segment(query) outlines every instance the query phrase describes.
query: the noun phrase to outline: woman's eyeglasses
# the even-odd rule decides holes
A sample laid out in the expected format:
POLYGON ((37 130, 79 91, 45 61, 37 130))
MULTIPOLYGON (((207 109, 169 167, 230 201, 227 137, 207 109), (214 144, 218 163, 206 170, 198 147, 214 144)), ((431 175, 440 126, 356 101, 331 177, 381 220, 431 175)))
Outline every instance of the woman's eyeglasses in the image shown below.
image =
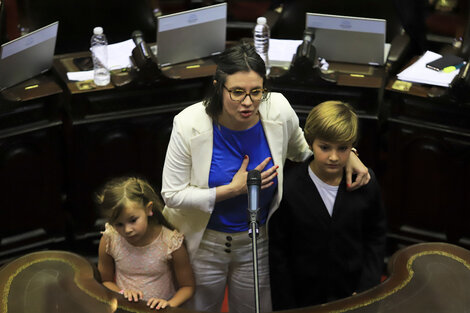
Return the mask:
POLYGON ((249 92, 247 92, 243 89, 229 89, 224 85, 223 87, 228 91, 230 96, 231 100, 236 101, 242 103, 245 99, 248 95, 249 96, 252 102, 257 102, 262 100, 267 91, 266 89, 261 88, 257 88, 253 89, 249 92))

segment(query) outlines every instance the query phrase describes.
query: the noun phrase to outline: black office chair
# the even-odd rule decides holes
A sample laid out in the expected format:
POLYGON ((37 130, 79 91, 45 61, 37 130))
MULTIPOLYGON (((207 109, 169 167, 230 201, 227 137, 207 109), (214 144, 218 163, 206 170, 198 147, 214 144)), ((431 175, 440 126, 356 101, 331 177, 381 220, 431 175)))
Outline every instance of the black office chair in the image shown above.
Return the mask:
POLYGON ((340 15, 373 18, 387 19, 387 31, 386 38, 389 43, 395 36, 401 32, 401 24, 392 1, 388 0, 379 1, 375 0, 357 0, 353 1, 347 0, 298 0, 296 1, 284 1, 282 12, 272 28, 271 34, 272 38, 291 39, 302 39, 302 35, 305 28, 306 12, 316 13, 340 15))
POLYGON ((155 42, 156 38, 156 28, 155 19, 150 4, 144 0, 133 1, 125 0, 99 0, 101 1, 92 0, 91 3, 94 14, 94 22, 97 26, 101 21, 101 26, 104 28, 108 35, 108 40, 111 42, 117 42, 126 40, 130 38, 131 34, 134 30, 140 30, 143 34, 144 39, 148 42, 155 42))
POLYGON ((444 53, 462 54, 468 58, 467 52, 468 48, 461 47, 455 43, 459 42, 468 47, 469 28, 468 24, 470 13, 470 6, 467 0, 459 0, 455 2, 449 1, 434 1, 431 3, 426 0, 416 0, 412 1, 406 0, 393 0, 397 8, 398 15, 402 23, 405 30, 411 39, 411 46, 415 55, 421 54, 427 50, 444 53), (439 5, 443 2, 450 5, 444 9, 439 5), (452 7, 449 3, 453 3, 452 7))
POLYGON ((227 3, 228 7, 227 18, 227 40, 238 40, 241 38, 251 38, 253 35, 253 30, 256 24, 256 21, 259 16, 263 16, 270 6, 271 1, 267 0, 250 1, 246 0, 241 1, 239 0, 228 0, 227 3))
POLYGON ((460 52, 460 56, 461 56, 468 61, 470 58, 470 11, 470 7, 469 5, 467 11, 468 9, 467 15, 468 19, 467 20, 466 26, 463 37, 461 50, 460 52))
POLYGON ((404 34, 398 14, 395 6, 393 0, 357 0, 353 1, 347 0, 299 0, 295 1, 284 1, 282 12, 276 16, 271 15, 271 19, 267 19, 271 27, 271 37, 283 39, 302 39, 303 33, 305 28, 306 12, 316 13, 384 19, 387 21, 386 36, 386 42, 392 43, 387 62, 387 68, 389 73, 393 73, 397 71, 410 56, 409 49, 409 37, 404 34))
POLYGON ((0 44, 1 44, 7 41, 6 26, 5 9, 5 5, 3 0, 0 0, 0 44))
POLYGON ((114 43, 129 39, 133 31, 138 29, 142 32, 146 41, 155 42, 156 32, 155 22, 152 10, 148 1, 141 0, 137 1, 117 0, 70 0, 66 1, 60 0, 18 0, 21 13, 30 31, 37 29, 55 21, 59 21, 59 27, 55 53, 60 54, 88 50, 90 46, 90 40, 94 26, 102 26, 109 42, 114 43))
POLYGON ((413 54, 419 55, 429 49, 426 37, 426 33, 425 20, 427 8, 427 0, 416 0, 412 1, 408 0, 393 0, 399 18, 402 24, 404 29, 411 39, 410 48, 413 54))

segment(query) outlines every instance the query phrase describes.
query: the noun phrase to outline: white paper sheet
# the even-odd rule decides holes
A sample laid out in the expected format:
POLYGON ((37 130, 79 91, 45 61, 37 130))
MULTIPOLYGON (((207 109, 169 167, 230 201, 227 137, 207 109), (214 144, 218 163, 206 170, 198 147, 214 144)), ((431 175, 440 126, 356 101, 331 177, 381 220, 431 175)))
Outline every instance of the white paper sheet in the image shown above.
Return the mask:
POLYGON ((127 68, 131 66, 130 56, 132 55, 132 50, 136 46, 132 39, 130 39, 119 43, 113 44, 108 45, 108 68, 111 70, 119 69, 123 68, 127 68))
POLYGON ((71 72, 67 72, 67 76, 68 80, 73 81, 83 81, 90 80, 94 78, 94 71, 92 70, 88 71, 83 71, 71 72))
POLYGON ((271 66, 285 67, 289 67, 292 60, 293 56, 296 52, 298 47, 302 42, 302 40, 296 40, 274 39, 270 39, 269 47, 268 56, 271 66))
POLYGON ((397 75, 398 79, 402 80, 416 83, 420 83, 439 86, 448 87, 452 81, 454 77, 458 74, 460 70, 455 70, 449 73, 446 73, 442 71, 437 71, 427 68, 426 64, 437 59, 441 57, 441 55, 431 51, 426 51, 424 55, 420 57, 417 61, 397 75))
MULTIPOLYGON (((135 46, 135 44, 132 39, 130 39, 119 43, 113 44, 108 45, 108 69, 112 70, 131 67, 130 57, 135 46)), ((67 75, 68 79, 72 81, 83 81, 93 79, 93 71, 80 71, 76 72, 68 72, 67 75)))

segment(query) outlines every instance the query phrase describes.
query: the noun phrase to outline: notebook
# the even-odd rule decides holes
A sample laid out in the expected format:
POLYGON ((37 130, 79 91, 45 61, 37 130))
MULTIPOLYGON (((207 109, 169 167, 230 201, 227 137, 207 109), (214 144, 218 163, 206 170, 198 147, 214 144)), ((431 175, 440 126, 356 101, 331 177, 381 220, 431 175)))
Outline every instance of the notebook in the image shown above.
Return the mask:
POLYGON ((52 65, 58 28, 58 21, 9 42, 3 44, 0 48, 0 91, 45 72, 50 69, 52 65))
POLYGON ((157 56, 158 62, 161 67, 206 57, 219 54, 225 49, 226 37, 227 3, 218 4, 158 17, 157 36, 157 56))
POLYGON ((382 19, 367 18, 322 14, 306 13, 306 26, 314 29, 315 38, 313 44, 316 49, 318 57, 322 57, 328 61, 344 62, 374 65, 383 65, 387 58, 390 48, 390 44, 385 44, 386 26, 386 20, 382 19))

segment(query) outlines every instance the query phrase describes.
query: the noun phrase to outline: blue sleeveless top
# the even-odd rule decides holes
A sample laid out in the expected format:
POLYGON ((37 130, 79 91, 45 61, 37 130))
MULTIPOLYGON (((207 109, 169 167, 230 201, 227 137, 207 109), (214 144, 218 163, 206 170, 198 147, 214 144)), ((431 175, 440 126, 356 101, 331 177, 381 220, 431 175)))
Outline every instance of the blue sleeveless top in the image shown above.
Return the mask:
MULTIPOLYGON (((211 165, 209 177, 209 187, 214 187, 229 184, 235 174, 239 169, 245 155, 249 155, 249 163, 246 171, 254 169, 257 166, 267 157, 271 157, 271 154, 268 143, 260 120, 256 125, 246 130, 240 131, 231 130, 221 125, 213 124, 213 149, 211 165)), ((249 224, 250 220, 248 210, 248 197, 246 193, 233 198, 218 202, 216 202, 215 207, 211 215, 207 228, 218 231, 230 233, 246 231, 250 228, 249 224)), ((267 218, 270 204, 277 189, 277 177, 275 177, 273 185, 260 191, 258 218, 259 225, 265 225, 267 218)), ((271 168, 274 164, 272 158, 264 170, 271 168)))

